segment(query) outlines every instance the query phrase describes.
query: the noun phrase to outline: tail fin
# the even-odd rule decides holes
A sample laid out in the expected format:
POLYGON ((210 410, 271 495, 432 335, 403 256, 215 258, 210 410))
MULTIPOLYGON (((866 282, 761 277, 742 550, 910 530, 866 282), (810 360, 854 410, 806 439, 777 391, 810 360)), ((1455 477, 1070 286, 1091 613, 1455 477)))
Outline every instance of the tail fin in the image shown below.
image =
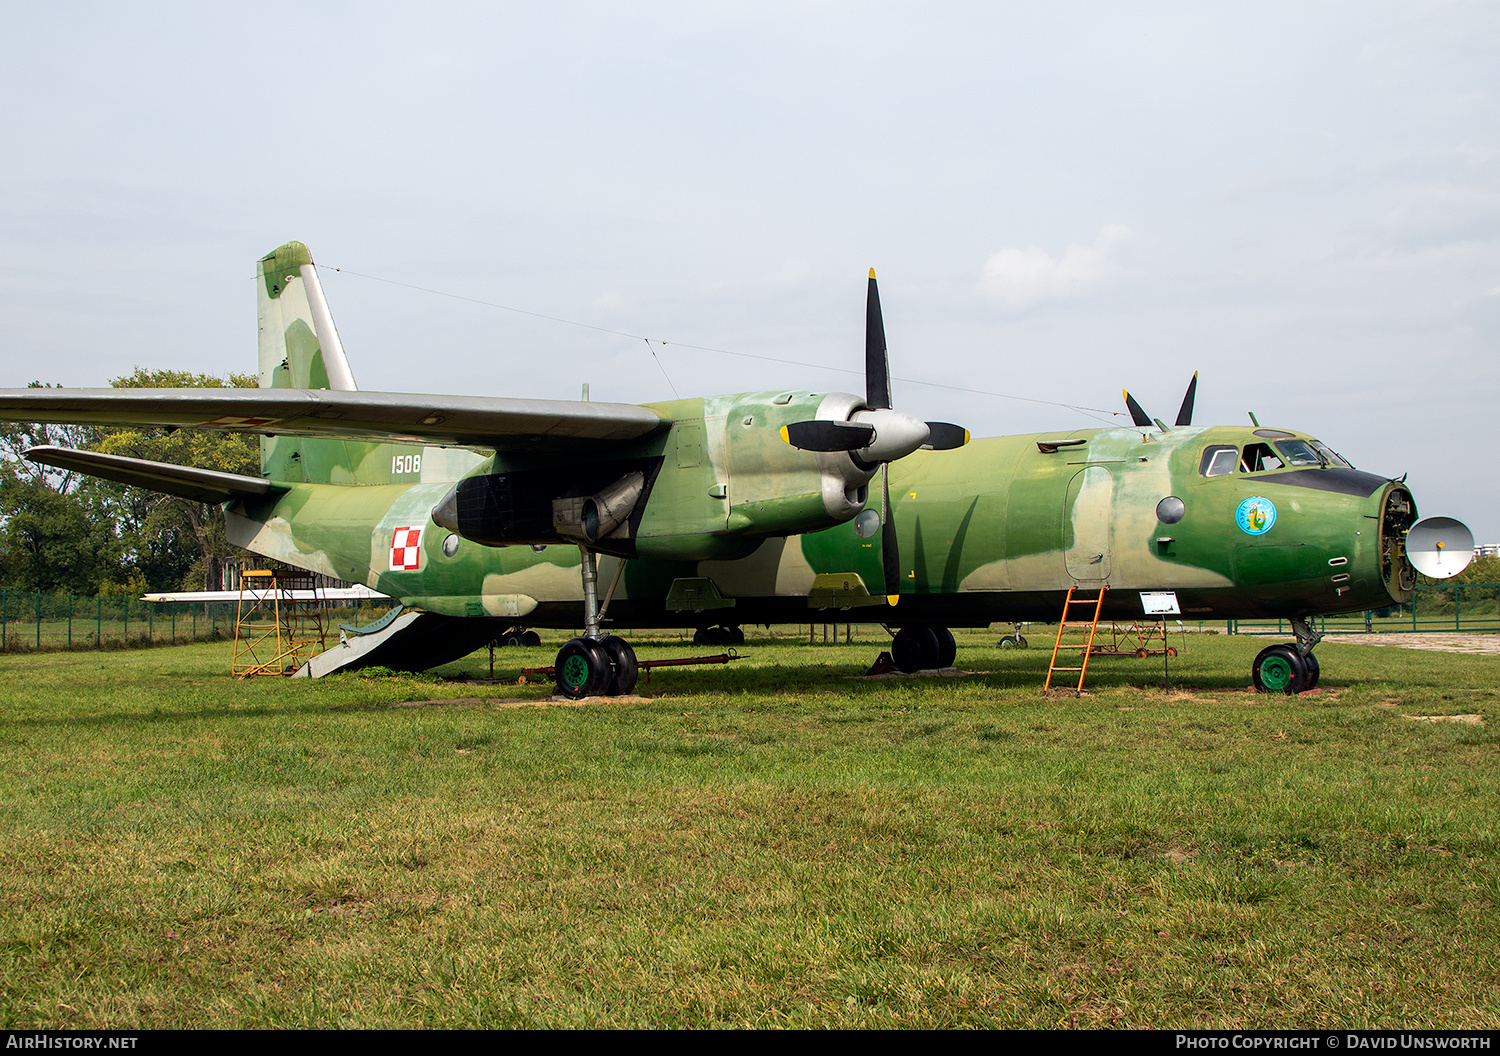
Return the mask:
MULTIPOLYGON (((258 375, 261 388, 288 388, 353 390, 357 388, 343 351, 307 246, 291 241, 259 260, 257 286, 259 332, 258 345, 258 375)), ((271 480, 285 482, 352 482, 357 478, 360 459, 374 444, 347 444, 339 440, 266 435, 261 438, 262 475, 271 480)))
POLYGON ((357 390, 307 247, 299 242, 288 242, 260 260, 257 286, 259 329, 259 385, 263 388, 287 388, 357 390))

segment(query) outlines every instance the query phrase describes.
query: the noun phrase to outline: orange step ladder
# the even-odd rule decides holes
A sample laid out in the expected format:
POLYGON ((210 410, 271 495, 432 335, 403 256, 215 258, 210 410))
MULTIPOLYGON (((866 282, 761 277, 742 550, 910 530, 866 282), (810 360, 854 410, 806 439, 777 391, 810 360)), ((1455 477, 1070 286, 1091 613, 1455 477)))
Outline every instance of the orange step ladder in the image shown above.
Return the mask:
POLYGON ((1089 660, 1092 650, 1105 594, 1109 588, 1106 584, 1098 587, 1094 596, 1076 596, 1096 588, 1082 588, 1076 585, 1069 588, 1044 687, 1044 695, 1049 693, 1055 672, 1078 672, 1078 680, 1074 691, 1076 696, 1081 696, 1089 660), (1059 653, 1075 651, 1080 653, 1080 666, 1058 665, 1059 653), (1064 644, 1064 635, 1071 629, 1081 632, 1087 628, 1087 638, 1085 642, 1064 644), (1087 619, 1070 619, 1076 609, 1087 611, 1087 606, 1092 606, 1091 616, 1087 619))

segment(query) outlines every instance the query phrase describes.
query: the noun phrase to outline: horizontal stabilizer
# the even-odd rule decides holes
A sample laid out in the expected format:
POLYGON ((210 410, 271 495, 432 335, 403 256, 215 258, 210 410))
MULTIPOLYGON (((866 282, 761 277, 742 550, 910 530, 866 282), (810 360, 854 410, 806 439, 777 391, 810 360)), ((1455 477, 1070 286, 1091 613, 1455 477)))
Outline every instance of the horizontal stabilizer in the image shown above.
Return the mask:
POLYGON ((0 390, 0 420, 127 427, 146 426, 189 427, 232 432, 418 443, 522 451, 573 451, 589 448, 593 442, 637 439, 670 425, 650 408, 626 404, 457 396, 438 396, 316 389, 38 389, 0 390))
POLYGON ((240 498, 254 498, 284 490, 261 478, 47 445, 29 448, 23 455, 29 461, 202 502, 217 504, 240 498))
POLYGON ((369 601, 396 604, 388 596, 361 585, 345 588, 326 587, 315 589, 297 589, 283 590, 246 588, 242 590, 157 592, 143 594, 140 599, 147 602, 201 604, 245 601, 256 602, 292 601, 297 602, 352 602, 369 601))

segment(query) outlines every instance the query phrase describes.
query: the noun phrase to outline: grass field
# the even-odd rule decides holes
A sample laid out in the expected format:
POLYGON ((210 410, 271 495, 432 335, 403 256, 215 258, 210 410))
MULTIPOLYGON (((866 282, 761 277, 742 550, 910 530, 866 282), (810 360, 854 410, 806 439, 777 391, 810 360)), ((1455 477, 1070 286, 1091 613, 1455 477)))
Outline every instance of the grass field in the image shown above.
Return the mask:
MULTIPOLYGON (((1048 650, 999 653, 994 634, 960 635, 961 678, 856 679, 878 647, 752 641, 734 666, 659 670, 639 700, 548 705, 546 685, 453 684, 434 677, 229 680, 229 645, 0 657, 0 1023, 16 1027, 579 1026, 1495 1027, 1500 1024, 1499 658, 1325 644, 1322 691, 1292 699, 1247 693, 1249 661, 1265 640, 1189 635, 1164 693, 1160 660, 1096 660, 1085 699, 1041 699, 1048 650)), ((550 664, 552 648, 498 651, 501 667, 550 664)), ((681 643, 664 639, 640 655, 682 655, 681 643)), ((487 674, 487 655, 443 669, 487 674)))

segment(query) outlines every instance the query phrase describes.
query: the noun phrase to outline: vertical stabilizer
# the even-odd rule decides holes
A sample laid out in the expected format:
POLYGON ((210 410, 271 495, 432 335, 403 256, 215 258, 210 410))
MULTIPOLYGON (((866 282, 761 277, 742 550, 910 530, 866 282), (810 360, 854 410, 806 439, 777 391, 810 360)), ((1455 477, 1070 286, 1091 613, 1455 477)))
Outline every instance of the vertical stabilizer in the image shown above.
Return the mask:
MULTIPOLYGON (((299 242, 289 242, 258 261, 257 290, 258 312, 258 380, 261 388, 356 390, 355 385, 307 247, 299 242)), ((266 435, 261 438, 262 474, 269 479, 284 482, 354 482, 360 460, 375 445, 349 443, 339 440, 266 435)))
POLYGON ((357 389, 306 245, 291 241, 260 260, 257 286, 259 330, 259 385, 264 388, 290 388, 349 390, 357 389))

